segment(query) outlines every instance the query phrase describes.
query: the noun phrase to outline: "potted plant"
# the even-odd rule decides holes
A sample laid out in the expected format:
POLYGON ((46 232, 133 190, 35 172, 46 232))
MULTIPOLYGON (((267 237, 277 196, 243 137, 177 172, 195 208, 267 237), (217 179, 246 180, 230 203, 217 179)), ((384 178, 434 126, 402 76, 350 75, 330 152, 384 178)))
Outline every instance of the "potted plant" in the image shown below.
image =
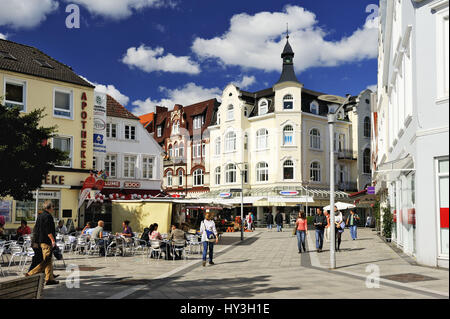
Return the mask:
POLYGON ((389 242, 391 241, 392 230, 393 226, 393 215, 392 215, 390 206, 386 206, 388 207, 383 208, 383 234, 382 234, 386 241, 389 242))
POLYGON ((375 221, 375 229, 378 235, 380 232, 380 203, 378 200, 374 205, 373 209, 375 221))

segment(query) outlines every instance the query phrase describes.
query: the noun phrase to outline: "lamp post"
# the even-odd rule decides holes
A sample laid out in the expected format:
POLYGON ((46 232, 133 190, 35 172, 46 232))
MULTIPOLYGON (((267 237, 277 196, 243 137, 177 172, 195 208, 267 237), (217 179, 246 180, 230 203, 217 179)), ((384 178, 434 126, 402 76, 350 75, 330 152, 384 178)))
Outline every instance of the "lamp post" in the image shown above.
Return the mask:
POLYGON ((244 174, 245 170, 240 168, 239 165, 243 165, 244 168, 245 166, 246 162, 242 162, 238 163, 232 162, 240 171, 241 179, 241 242, 244 238, 244 228, 243 209, 243 196, 244 174))
POLYGON ((330 207, 330 241, 330 269, 336 269, 335 248, 335 214, 334 210, 335 202, 335 187, 334 164, 334 125, 337 121, 337 115, 341 109, 348 105, 357 104, 356 98, 351 104, 350 101, 352 97, 348 94, 345 99, 341 97, 337 96, 329 95, 323 95, 318 97, 320 100, 333 103, 340 103, 341 105, 333 112, 328 112, 328 119, 330 138, 330 207))

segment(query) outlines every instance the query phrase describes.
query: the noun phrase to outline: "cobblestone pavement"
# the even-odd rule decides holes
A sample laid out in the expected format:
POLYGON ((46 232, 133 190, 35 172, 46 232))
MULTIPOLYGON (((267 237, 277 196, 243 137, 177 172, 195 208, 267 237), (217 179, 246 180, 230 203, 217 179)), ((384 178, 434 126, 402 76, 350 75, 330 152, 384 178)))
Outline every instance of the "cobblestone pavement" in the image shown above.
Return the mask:
MULTIPOLYGON (((149 259, 142 255, 131 257, 96 257, 70 254, 65 256, 65 265, 77 265, 80 270, 79 288, 71 288, 70 274, 62 267, 62 261, 57 262, 59 270, 54 271, 61 275, 59 285, 46 287, 44 291, 44 298, 120 299, 124 298, 139 299, 220 299, 237 298, 253 299, 320 299, 350 298, 369 299, 441 298, 449 299, 449 270, 418 266, 411 262, 411 259, 396 252, 379 238, 372 229, 358 229, 359 239, 352 241, 348 230, 344 231, 341 252, 336 252, 336 269, 330 271, 329 244, 325 243, 323 253, 317 253, 315 247, 315 232, 310 230, 307 237, 307 253, 297 254, 297 238, 292 236, 290 228, 280 232, 258 229, 254 232, 245 234, 245 240, 240 242, 240 233, 225 233, 219 245, 215 246, 215 265, 202 267, 200 254, 191 254, 187 260, 159 260, 149 259)), ((17 276, 6 276, 0 280, 13 278, 17 276)))

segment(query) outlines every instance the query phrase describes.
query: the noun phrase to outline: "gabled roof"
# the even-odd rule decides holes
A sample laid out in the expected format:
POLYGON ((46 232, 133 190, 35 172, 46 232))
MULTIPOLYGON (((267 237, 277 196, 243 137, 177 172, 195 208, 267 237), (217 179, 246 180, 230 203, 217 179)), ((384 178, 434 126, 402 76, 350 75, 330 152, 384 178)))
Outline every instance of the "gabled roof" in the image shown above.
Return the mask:
POLYGON ((139 118, 134 115, 118 102, 112 97, 109 95, 107 95, 107 116, 135 120, 139 120, 139 118))
POLYGON ((0 40, 0 70, 5 70, 49 79, 59 81, 75 84, 87 87, 94 88, 94 86, 76 74, 72 69, 72 68, 52 58, 36 48, 6 40, 0 40))
POLYGON ((151 124, 152 123, 154 119, 154 114, 156 114, 152 112, 152 113, 145 114, 140 116, 139 117, 141 123, 144 127, 144 128, 151 124))

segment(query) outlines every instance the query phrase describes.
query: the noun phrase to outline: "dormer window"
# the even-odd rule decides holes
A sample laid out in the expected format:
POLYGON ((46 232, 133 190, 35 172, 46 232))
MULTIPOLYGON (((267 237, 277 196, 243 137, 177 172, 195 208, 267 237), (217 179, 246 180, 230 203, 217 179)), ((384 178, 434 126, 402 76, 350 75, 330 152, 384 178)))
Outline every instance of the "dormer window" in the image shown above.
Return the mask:
POLYGON ((288 94, 284 96, 283 101, 283 109, 288 110, 292 110, 293 108, 293 96, 290 94, 288 94))
POLYGON ((172 132, 172 134, 178 134, 179 132, 179 126, 180 126, 178 121, 177 121, 173 123, 172 132))
POLYGON ((194 117, 193 126, 194 129, 200 129, 204 123, 204 117, 203 115, 199 115, 199 116, 194 117))
POLYGON ((157 128, 157 137, 161 137, 162 135, 162 128, 163 127, 159 126, 157 128))
POLYGON ((47 68, 53 69, 53 67, 46 61, 42 59, 35 59, 34 61, 40 65, 41 66, 47 68))
POLYGON ((264 99, 260 101, 258 111, 258 115, 263 115, 267 113, 268 113, 268 101, 265 99, 264 99))
POLYGON ((315 101, 310 104, 310 111, 312 114, 319 115, 319 106, 317 102, 315 101))

